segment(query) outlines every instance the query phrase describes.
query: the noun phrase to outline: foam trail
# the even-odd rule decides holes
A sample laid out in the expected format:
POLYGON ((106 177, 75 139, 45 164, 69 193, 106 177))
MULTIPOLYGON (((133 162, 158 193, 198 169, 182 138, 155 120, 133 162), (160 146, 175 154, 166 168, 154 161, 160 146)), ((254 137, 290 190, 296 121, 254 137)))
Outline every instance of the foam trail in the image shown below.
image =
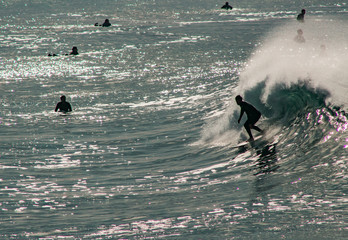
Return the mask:
POLYGON ((203 129, 202 136, 201 140, 205 143, 209 142, 209 144, 213 144, 215 146, 221 145, 236 144, 239 140, 236 138, 231 138, 231 136, 239 136, 242 123, 240 127, 237 123, 238 117, 234 107, 230 106, 227 110, 222 116, 217 119, 211 119, 203 129))

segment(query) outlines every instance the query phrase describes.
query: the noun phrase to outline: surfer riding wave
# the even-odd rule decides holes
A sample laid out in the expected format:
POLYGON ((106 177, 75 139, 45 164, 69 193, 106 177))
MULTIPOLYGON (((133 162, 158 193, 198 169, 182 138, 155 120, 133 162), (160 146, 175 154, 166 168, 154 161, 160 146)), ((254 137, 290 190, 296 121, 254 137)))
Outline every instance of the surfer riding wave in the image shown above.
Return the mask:
POLYGON ((254 141, 254 138, 251 132, 251 129, 254 129, 259 132, 263 132, 259 127, 255 126, 256 122, 260 119, 261 115, 261 113, 252 105, 242 100, 244 99, 239 95, 235 97, 235 99, 237 103, 241 108, 240 116, 238 120, 238 122, 239 124, 244 113, 245 112, 248 118, 244 125, 245 128, 249 136, 250 137, 248 141, 254 141))

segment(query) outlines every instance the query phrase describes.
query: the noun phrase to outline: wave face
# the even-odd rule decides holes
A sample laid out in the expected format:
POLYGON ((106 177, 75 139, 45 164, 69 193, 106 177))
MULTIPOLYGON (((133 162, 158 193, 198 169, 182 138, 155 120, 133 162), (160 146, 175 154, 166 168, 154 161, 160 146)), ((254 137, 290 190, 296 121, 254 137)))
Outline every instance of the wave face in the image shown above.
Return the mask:
MULTIPOLYGON (((288 208, 285 212, 299 211, 304 215, 312 215, 316 207, 336 213, 347 210, 347 205, 344 201, 346 190, 341 189, 340 185, 346 185, 345 180, 347 178, 348 140, 347 88, 348 72, 347 64, 348 60, 348 32, 343 21, 328 19, 309 19, 303 24, 288 22, 270 32, 263 40, 251 55, 240 74, 238 86, 234 89, 232 98, 224 114, 208 120, 202 132, 201 141, 209 146, 229 148, 235 146, 241 141, 246 139, 246 132, 237 121, 240 111, 234 100, 234 96, 241 94, 246 101, 251 103, 262 112, 263 116, 259 123, 259 127, 266 130, 263 140, 258 140, 251 148, 239 146, 237 155, 230 161, 235 163, 234 168, 252 161, 251 171, 255 174, 255 192, 250 194, 267 201, 270 196, 279 196, 282 202, 278 210, 288 208), (302 29, 305 40, 302 44, 294 41, 298 29, 302 29), (279 195, 275 191, 280 188, 283 193, 279 195), (331 206, 323 206, 323 201, 331 206), (300 202, 303 207, 299 207, 300 202)), ((302 238, 310 239, 327 237, 302 234, 302 238)), ((305 226, 314 222, 299 220, 300 225, 305 226)), ((272 209, 272 205, 268 201, 265 205, 272 209)), ((267 239, 267 233, 259 239, 267 239)), ((279 215, 280 221, 285 220, 279 215)))
MULTIPOLYGON (((312 130, 313 125, 319 125, 324 122, 325 117, 328 124, 320 127, 315 131, 322 132, 331 132, 335 127, 339 138, 345 139, 344 133, 347 127, 347 122, 345 113, 347 98, 346 94, 347 88, 348 69, 344 66, 348 60, 348 46, 346 40, 348 31, 344 29, 344 23, 322 20, 308 21, 304 24, 293 23, 282 26, 276 29, 255 52, 246 65, 245 70, 240 77, 240 84, 236 91, 241 93, 260 108, 266 118, 270 128, 275 124, 281 124, 289 132, 294 132, 293 125, 299 122, 307 126, 296 130, 304 138, 308 132, 312 130), (305 38, 305 43, 295 42, 296 29, 301 29, 305 38)), ((317 139, 311 139, 315 142, 324 140, 326 135, 316 134, 317 139)))
MULTIPOLYGON (((318 110, 324 108, 334 116, 339 115, 345 116, 347 97, 346 98, 348 71, 346 65, 348 58, 347 32, 344 22, 321 19, 309 19, 305 24, 289 22, 275 29, 264 38, 245 65, 240 77, 240 81, 234 92, 234 96, 239 94, 243 96, 245 100, 256 106, 263 114, 265 122, 271 127, 275 124, 291 125, 299 116, 304 118, 308 114, 315 114, 318 110), (302 30, 305 42, 301 43, 295 41, 298 29, 302 30)), ((213 139, 227 130, 232 131, 239 128, 233 121, 240 114, 233 98, 230 105, 227 109, 225 115, 207 125, 208 126, 203 132, 203 140, 213 139), (219 133, 215 136, 213 132, 219 133)))

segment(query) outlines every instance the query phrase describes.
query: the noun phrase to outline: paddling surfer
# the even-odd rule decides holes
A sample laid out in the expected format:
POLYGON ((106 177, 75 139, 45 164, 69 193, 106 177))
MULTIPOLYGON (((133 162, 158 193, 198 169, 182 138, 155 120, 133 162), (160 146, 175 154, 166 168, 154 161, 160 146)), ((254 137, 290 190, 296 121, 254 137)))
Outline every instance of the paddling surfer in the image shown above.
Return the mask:
POLYGON ((303 33, 302 29, 298 29, 297 31, 297 35, 295 36, 294 41, 298 43, 305 43, 305 38, 303 37, 303 33))
POLYGON ((306 11, 305 9, 302 9, 300 14, 298 14, 297 19, 298 21, 303 23, 304 22, 304 18, 306 11))
POLYGON ((239 95, 235 97, 236 102, 241 108, 240 116, 238 120, 238 122, 239 124, 244 113, 245 112, 248 118, 244 125, 245 128, 250 138, 248 141, 254 141, 253 134, 252 136, 251 129, 254 129, 258 131, 258 132, 262 132, 262 131, 259 127, 255 126, 256 122, 260 119, 261 115, 261 113, 252 105, 242 100, 244 99, 239 95))

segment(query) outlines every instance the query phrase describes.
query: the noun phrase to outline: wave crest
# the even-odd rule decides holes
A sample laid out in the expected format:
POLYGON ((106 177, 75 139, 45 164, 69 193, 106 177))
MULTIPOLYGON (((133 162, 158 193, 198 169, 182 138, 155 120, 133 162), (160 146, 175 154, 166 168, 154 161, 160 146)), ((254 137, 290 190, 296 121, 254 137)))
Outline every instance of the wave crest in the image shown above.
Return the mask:
POLYGON ((232 99, 233 104, 228 107, 224 115, 207 123, 202 132, 202 139, 209 142, 214 141, 230 142, 231 135, 235 135, 241 132, 242 124, 236 124, 239 114, 239 108, 234 102, 234 95, 242 95, 246 101, 251 103, 262 112, 268 123, 273 125, 279 122, 283 125, 290 125, 298 116, 313 112, 318 108, 330 106, 329 109, 339 108, 346 109, 346 100, 348 69, 345 65, 348 61, 348 30, 343 20, 323 19, 313 19, 309 18, 304 25, 293 21, 285 24, 267 35, 263 42, 254 52, 246 64, 240 76, 240 81, 232 99), (300 27, 304 33, 307 42, 301 44, 294 41, 294 36, 300 27))

